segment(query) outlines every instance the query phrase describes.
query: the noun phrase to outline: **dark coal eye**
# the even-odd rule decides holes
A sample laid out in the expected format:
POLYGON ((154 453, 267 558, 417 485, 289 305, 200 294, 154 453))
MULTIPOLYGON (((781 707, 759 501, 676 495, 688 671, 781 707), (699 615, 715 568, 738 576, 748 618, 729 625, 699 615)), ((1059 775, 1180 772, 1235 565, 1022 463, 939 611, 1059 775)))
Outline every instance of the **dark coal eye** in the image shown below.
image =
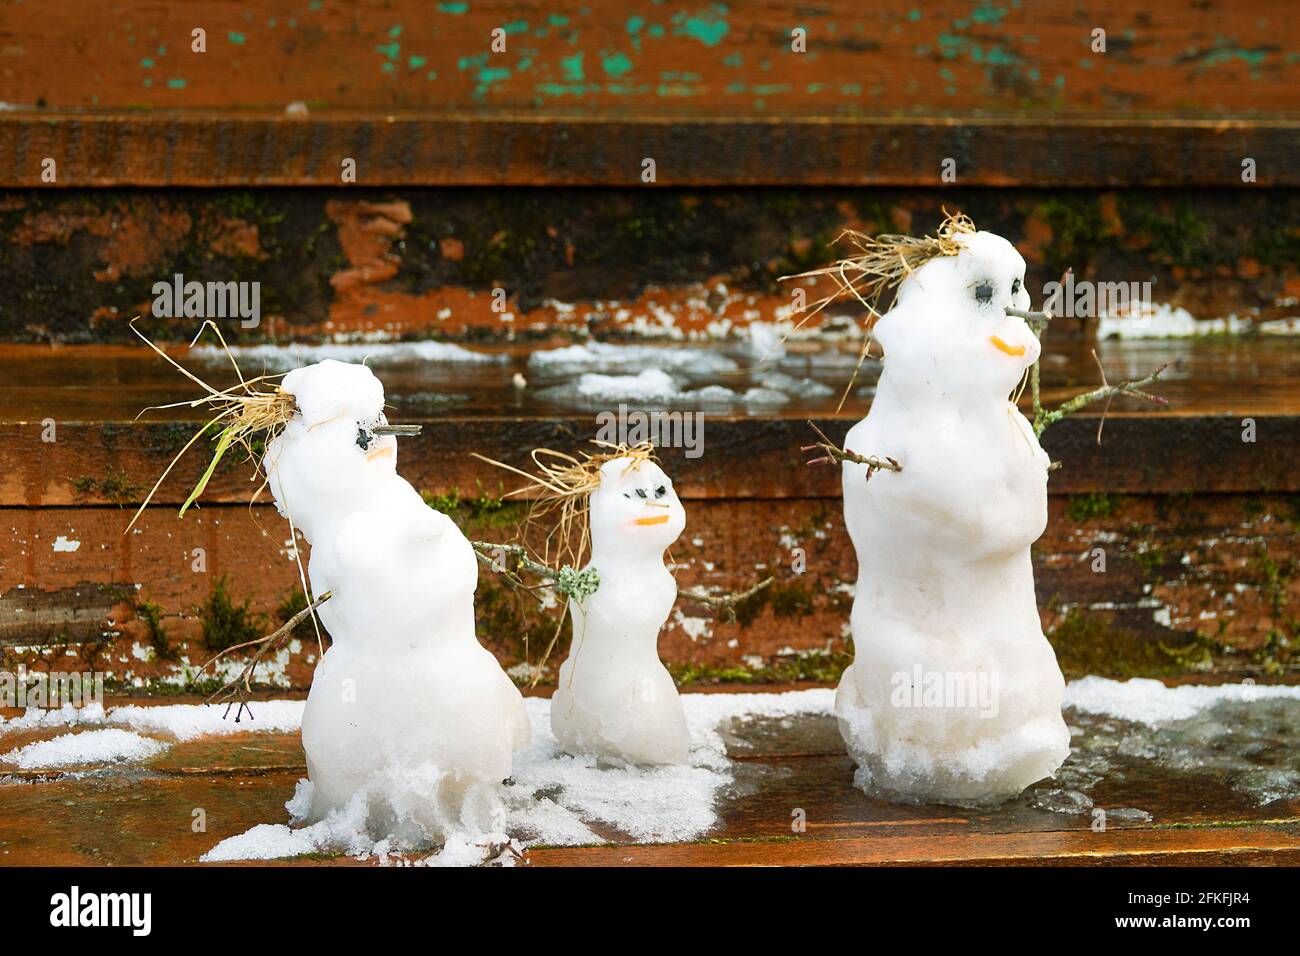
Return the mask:
POLYGON ((641 488, 636 488, 636 493, 639 497, 643 499, 648 498, 645 490, 641 488))
POLYGON ((373 435, 363 426, 359 426, 357 434, 356 443, 363 451, 367 449, 373 440, 373 435))
POLYGON ((1016 294, 1020 291, 1021 287, 1021 283, 1018 278, 1013 280, 1012 289, 1012 293, 1016 294))
POLYGON ((631 495, 632 494, 624 492, 624 497, 631 499, 631 495))
POLYGON ((655 498, 661 498, 665 496, 667 491, 666 486, 661 485, 655 489, 655 498))
POLYGON ((991 283, 987 281, 981 281, 975 288, 974 292, 976 300, 982 304, 986 304, 990 302, 993 294, 993 288, 991 283))

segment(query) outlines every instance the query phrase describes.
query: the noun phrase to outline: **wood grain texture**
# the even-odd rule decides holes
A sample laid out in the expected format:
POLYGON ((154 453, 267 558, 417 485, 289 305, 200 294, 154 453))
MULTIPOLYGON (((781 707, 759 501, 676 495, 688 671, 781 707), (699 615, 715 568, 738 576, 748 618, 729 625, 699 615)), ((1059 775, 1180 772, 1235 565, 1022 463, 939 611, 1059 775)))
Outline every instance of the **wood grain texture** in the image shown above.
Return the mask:
POLYGON ((172 4, 135 0, 63 0, 42 4, 7 4, 3 12, 5 101, 54 109, 182 109, 281 110, 295 100, 312 108, 380 113, 441 108, 480 113, 566 110, 585 115, 623 111, 673 115, 829 115, 889 111, 963 114, 978 111, 1200 112, 1238 114, 1293 110, 1297 107, 1296 19, 1288 0, 1256 0, 1247 6, 1191 0, 1045 0, 1003 3, 828 0, 802 7, 760 0, 708 5, 680 0, 595 4, 572 0, 483 0, 430 3, 419 0, 327 0, 315 3, 267 0, 252 7, 217 0, 172 4), (192 52, 192 29, 206 29, 206 53, 192 52), (793 29, 806 30, 806 53, 792 50, 793 29), (1106 53, 1093 52, 1094 29, 1106 32, 1106 53), (491 50, 493 29, 503 30, 505 51, 491 50))

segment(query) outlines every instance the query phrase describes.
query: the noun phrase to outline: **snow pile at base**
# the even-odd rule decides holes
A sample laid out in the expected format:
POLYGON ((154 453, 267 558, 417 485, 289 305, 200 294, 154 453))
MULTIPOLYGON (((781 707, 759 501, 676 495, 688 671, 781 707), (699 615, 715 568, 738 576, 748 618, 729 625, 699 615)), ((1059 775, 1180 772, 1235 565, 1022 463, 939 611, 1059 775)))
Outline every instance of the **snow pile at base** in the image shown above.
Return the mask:
MULTIPOLYGON (((730 720, 830 714, 834 693, 827 688, 779 694, 689 694, 682 697, 693 744, 688 765, 642 768, 563 754, 550 730, 550 700, 532 697, 525 700, 533 732, 533 744, 515 757, 512 785, 502 788, 503 803, 496 815, 497 832, 457 835, 437 854, 419 862, 442 865, 478 864, 489 857, 506 862, 505 845, 577 845, 629 838, 637 842, 677 842, 698 838, 717 824, 716 799, 733 780, 720 729, 730 720)), ((365 799, 358 799, 319 822, 296 830, 287 825, 260 825, 216 845, 202 860, 268 859, 317 852, 341 852, 378 857, 383 862, 398 849, 385 839, 377 840, 367 833, 365 799)), ((304 780, 286 806, 293 821, 300 821, 310 803, 310 783, 304 780)), ((407 787, 427 786, 428 780, 408 780, 407 787)))
POLYGON ((103 729, 61 735, 52 739, 34 742, 0 756, 0 760, 14 764, 23 769, 34 769, 106 763, 116 763, 144 760, 167 749, 165 744, 132 732, 118 729, 103 729))
MULTIPOLYGON (((347 343, 312 345, 289 343, 282 345, 231 346, 230 351, 242 367, 262 367, 273 370, 287 370, 331 359, 340 361, 382 365, 403 362, 466 363, 479 364, 506 361, 505 356, 472 351, 456 344, 433 341, 413 341, 392 343, 347 343)), ((225 350, 215 346, 205 345, 191 349, 191 355, 208 360, 227 360, 225 350)))

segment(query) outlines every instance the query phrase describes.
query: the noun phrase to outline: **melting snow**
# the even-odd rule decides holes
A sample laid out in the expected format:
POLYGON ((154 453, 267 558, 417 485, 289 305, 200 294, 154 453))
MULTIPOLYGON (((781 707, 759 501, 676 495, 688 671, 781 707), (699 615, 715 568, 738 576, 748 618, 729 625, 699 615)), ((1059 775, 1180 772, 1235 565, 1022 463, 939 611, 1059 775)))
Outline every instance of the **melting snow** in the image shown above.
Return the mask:
POLYGON ((24 769, 48 768, 103 763, 126 762, 143 760, 167 749, 165 744, 132 732, 119 729, 104 729, 64 734, 48 740, 38 741, 4 754, 0 759, 24 769))
POLYGON ((1203 710, 1225 701, 1251 702, 1264 699, 1283 699, 1300 700, 1300 686, 1240 684, 1167 686, 1157 680, 1136 678, 1123 682, 1093 676, 1089 676, 1069 683, 1064 700, 1066 706, 1085 713, 1105 715, 1136 723, 1153 724, 1190 719, 1203 710))

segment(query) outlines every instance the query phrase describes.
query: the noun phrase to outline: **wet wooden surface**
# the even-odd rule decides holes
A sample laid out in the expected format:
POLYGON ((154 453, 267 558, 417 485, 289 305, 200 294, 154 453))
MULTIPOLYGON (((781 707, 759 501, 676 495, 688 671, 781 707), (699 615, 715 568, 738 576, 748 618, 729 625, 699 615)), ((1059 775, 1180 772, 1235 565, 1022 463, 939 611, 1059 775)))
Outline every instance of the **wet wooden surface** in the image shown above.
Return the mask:
MULTIPOLYGON (((807 716, 788 721, 736 724, 726 733, 734 780, 718 797, 718 825, 692 843, 643 846, 617 839, 604 846, 535 848, 525 854, 528 865, 640 865, 1207 864, 1295 865, 1300 862, 1300 800, 1280 799, 1261 806, 1232 789, 1223 775, 1204 769, 1173 770, 1135 757, 1087 790, 1096 807, 1111 810, 1110 823, 1099 833, 1091 813, 1067 814, 1037 808, 1025 797, 991 809, 901 805, 867 797, 852 785, 852 767, 831 717, 807 716), (1116 809, 1141 809, 1152 819, 1125 818, 1116 809), (792 831, 793 811, 802 809, 806 828, 792 831)), ((169 751, 133 769, 108 768, 82 775, 34 771, 7 778, 0 762, 0 862, 13 865, 139 865, 192 862, 218 842, 260 823, 286 823, 283 805, 305 768, 297 733, 249 733, 173 744, 169 751), (193 830, 194 810, 206 812, 207 832, 193 830)), ((0 734, 4 748, 55 734, 49 730, 22 736, 0 734)), ((344 857, 295 861, 310 865, 355 863, 344 857)))

